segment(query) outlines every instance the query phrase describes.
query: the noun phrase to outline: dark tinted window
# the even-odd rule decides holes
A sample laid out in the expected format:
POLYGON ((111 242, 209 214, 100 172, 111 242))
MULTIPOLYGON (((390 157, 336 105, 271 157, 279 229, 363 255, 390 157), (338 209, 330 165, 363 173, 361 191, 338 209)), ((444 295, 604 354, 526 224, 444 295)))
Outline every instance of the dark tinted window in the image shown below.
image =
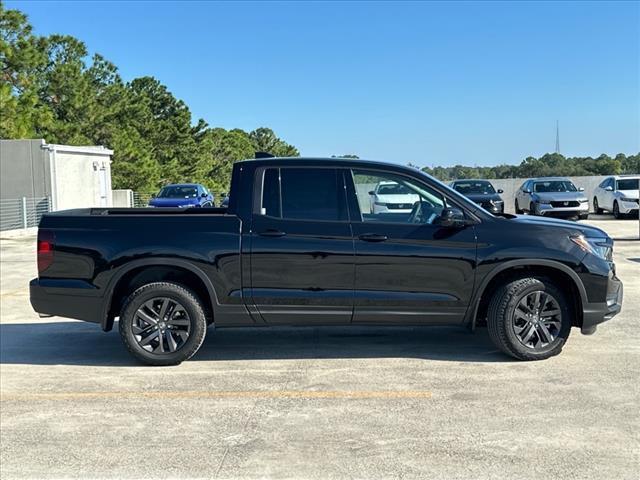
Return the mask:
POLYGON ((621 179, 617 180, 617 190, 638 190, 639 188, 639 179, 621 179))
POLYGON ((341 176, 338 171, 333 169, 297 168, 284 168, 280 170, 281 179, 282 217, 293 219, 324 220, 347 220, 344 198, 344 188, 342 188, 341 176))
POLYGON ((468 181, 464 182, 456 182, 454 185, 454 189, 464 195, 475 194, 496 194, 495 190, 490 182, 484 181, 468 181))
POLYGON ((347 220, 344 196, 345 195, 340 172, 334 169, 310 168, 283 168, 281 169, 268 169, 265 173, 263 189, 262 214, 289 219, 316 220, 347 220))
POLYGON ((265 171, 263 189, 262 214, 277 217, 281 217, 280 198, 280 192, 279 169, 269 169, 265 171))

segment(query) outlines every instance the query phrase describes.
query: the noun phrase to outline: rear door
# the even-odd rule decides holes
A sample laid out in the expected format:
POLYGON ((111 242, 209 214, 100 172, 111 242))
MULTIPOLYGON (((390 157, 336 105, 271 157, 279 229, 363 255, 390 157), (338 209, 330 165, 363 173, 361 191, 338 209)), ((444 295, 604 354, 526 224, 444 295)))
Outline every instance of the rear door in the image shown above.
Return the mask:
POLYGON ((343 171, 334 168, 310 167, 289 167, 275 168, 268 167, 257 169, 251 230, 251 291, 253 302, 265 321, 274 324, 333 324, 350 323, 353 311, 354 245, 348 218, 343 171))
POLYGON ((471 225, 458 228, 443 228, 434 222, 444 207, 452 205, 444 195, 427 184, 411 177, 373 170, 354 170, 346 177, 356 256, 354 323, 403 324, 457 324, 462 322, 473 291, 476 256, 476 241, 475 228, 471 225), (369 198, 365 194, 371 185, 380 182, 396 182, 416 193, 420 199, 409 213, 370 213, 369 198))

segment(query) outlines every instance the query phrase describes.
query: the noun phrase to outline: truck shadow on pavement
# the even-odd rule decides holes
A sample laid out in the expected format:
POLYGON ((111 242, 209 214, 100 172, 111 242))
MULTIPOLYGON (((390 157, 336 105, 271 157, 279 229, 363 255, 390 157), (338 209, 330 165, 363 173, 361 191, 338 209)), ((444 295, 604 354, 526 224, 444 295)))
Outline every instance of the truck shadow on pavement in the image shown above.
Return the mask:
MULTIPOLYGON (((296 328, 281 327, 277 328, 246 328, 210 329, 200 350, 190 361, 232 361, 293 359, 408 358, 438 361, 469 362, 509 362, 514 360, 498 351, 489 340, 486 329, 479 329, 473 334, 460 327, 306 327, 296 328)), ((117 324, 112 332, 105 334, 95 325, 82 322, 53 322, 0 324, 0 364, 47 365, 122 366, 141 366, 126 350, 117 332, 117 324)))

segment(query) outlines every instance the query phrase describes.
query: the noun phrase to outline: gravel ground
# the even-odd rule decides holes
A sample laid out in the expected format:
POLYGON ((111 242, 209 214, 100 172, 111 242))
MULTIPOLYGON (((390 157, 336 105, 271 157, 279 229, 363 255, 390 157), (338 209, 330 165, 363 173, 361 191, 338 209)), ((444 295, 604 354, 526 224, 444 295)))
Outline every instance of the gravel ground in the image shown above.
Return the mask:
POLYGON ((128 356, 115 330, 106 335, 95 325, 55 318, 39 319, 29 306, 27 281, 36 275, 33 236, 1 240, 0 390, 0 478, 361 478, 444 478, 637 479, 640 468, 640 384, 639 379, 640 245, 637 220, 616 221, 602 215, 590 221, 616 238, 615 260, 626 290, 623 312, 590 336, 582 336, 575 328, 562 354, 544 362, 526 363, 513 361, 497 352, 482 329, 474 334, 456 328, 338 328, 219 330, 208 337, 197 357, 177 367, 153 368, 139 366, 128 356))

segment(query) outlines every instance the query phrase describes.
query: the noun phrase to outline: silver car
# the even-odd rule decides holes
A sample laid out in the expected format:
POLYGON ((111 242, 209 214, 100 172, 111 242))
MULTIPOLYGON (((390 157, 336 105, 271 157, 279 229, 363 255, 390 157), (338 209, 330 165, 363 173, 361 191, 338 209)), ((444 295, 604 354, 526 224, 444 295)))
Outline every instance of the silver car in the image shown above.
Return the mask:
POLYGON ((557 177, 549 177, 547 178, 537 178, 526 180, 516 192, 515 205, 516 213, 521 214, 527 211, 530 215, 551 216, 569 218, 577 217, 582 220, 588 218, 589 206, 588 200, 584 193, 584 188, 577 188, 569 178, 557 177))

